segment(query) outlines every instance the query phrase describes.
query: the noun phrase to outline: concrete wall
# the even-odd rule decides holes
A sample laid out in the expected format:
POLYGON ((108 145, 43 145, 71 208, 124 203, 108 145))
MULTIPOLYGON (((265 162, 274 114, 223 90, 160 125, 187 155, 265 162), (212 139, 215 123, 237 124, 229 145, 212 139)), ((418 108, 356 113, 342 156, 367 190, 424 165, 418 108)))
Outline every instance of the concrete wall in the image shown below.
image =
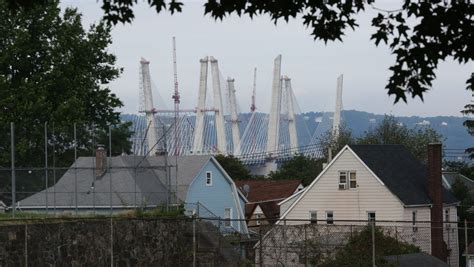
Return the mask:
POLYGON ((183 220, 149 220, 145 219, 135 220, 128 219, 122 220, 113 219, 111 228, 110 219, 99 219, 97 220, 70 220, 40 221, 23 223, 13 222, 2 222, 0 226, 0 266, 103 266, 110 265, 112 258, 115 265, 124 266, 144 266, 156 265, 171 266, 175 264, 180 265, 185 265, 192 262, 192 234, 190 224, 183 220))

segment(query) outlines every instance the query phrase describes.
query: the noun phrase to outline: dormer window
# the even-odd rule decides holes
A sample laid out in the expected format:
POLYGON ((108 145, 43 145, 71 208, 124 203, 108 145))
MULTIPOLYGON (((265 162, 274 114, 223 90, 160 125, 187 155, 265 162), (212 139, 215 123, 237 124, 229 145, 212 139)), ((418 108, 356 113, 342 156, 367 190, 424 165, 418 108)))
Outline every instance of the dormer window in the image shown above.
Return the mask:
POLYGON ((342 190, 353 189, 357 188, 356 172, 354 171, 339 171, 339 187, 338 185, 339 190, 342 190))
POLYGON ((206 174, 206 186, 212 186, 212 173, 211 171, 207 171, 206 174))

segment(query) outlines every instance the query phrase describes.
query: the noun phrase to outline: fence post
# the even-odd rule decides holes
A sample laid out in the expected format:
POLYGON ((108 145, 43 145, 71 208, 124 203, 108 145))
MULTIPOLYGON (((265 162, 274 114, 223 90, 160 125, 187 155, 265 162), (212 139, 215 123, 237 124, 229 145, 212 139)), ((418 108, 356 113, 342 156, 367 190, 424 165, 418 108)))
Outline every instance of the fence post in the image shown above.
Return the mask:
POLYGON ((11 184, 12 210, 12 216, 15 217, 16 201, 16 191, 15 162, 15 143, 14 138, 15 140, 14 133, 14 124, 12 121, 10 125, 11 127, 11 180, 11 184))
MULTIPOLYGON (((398 239, 398 230, 396 225, 395 228, 395 237, 397 244, 399 244, 398 239)), ((401 253, 397 253, 396 258, 397 265, 395 266, 399 266, 399 254, 401 253)))
POLYGON ((464 227, 465 243, 465 251, 466 263, 466 267, 469 267, 468 244, 468 232, 467 223, 467 219, 465 219, 464 222, 464 227))
POLYGON ((286 218, 284 218, 283 221, 284 222, 283 229, 283 240, 285 240, 284 245, 285 243, 284 251, 284 255, 285 265, 288 264, 287 251, 288 247, 288 243, 286 229, 287 228, 286 225, 286 218))
POLYGON ((308 243, 307 236, 307 224, 305 224, 303 225, 304 231, 304 262, 305 260, 304 265, 306 267, 308 262, 307 257, 307 241, 308 243))
POLYGON ((197 213, 198 219, 200 217, 199 214, 199 200, 196 205, 197 207, 197 213))
POLYGON ((262 255, 263 251, 263 247, 262 232, 262 226, 260 226, 259 229, 259 266, 262 267, 263 265, 263 259, 262 255))
POLYGON ((113 235, 113 219, 111 214, 110 221, 110 245, 111 263, 111 267, 115 266, 114 265, 114 253, 113 246, 114 242, 113 235))
POLYGON ((45 147, 44 146, 45 160, 45 192, 46 208, 46 212, 47 214, 49 210, 48 205, 48 191, 49 186, 48 185, 49 181, 48 168, 48 147, 47 128, 47 122, 45 122, 45 129, 44 133, 45 137, 44 143, 45 147))
POLYGON ((28 237, 28 229, 26 221, 25 223, 25 241, 24 239, 25 243, 25 256, 24 254, 25 260, 25 266, 28 266, 28 239, 27 241, 28 237))
POLYGON ((195 220, 196 218, 195 214, 193 214, 192 219, 193 236, 193 267, 197 266, 196 265, 196 233, 195 220))
POLYGON ((372 237, 372 266, 375 267, 376 267, 375 254, 375 223, 371 223, 372 237))

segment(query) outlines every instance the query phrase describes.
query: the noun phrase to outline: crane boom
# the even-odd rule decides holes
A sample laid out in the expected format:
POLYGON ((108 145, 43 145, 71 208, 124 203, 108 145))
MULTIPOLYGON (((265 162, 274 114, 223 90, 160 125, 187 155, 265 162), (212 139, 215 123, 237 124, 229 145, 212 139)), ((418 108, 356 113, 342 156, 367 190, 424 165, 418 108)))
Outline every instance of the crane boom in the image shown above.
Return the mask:
POLYGON ((176 38, 174 37, 172 38, 173 42, 173 59, 174 81, 174 93, 172 97, 173 100, 174 98, 174 121, 175 119, 174 126, 174 130, 175 150, 175 155, 179 155, 179 133, 178 126, 179 112, 180 96, 178 88, 177 66, 176 47, 176 38))
POLYGON ((251 112, 254 112, 256 109, 256 79, 257 73, 257 69, 255 66, 254 71, 254 75, 253 86, 253 90, 251 102, 251 108, 250 106, 251 112))

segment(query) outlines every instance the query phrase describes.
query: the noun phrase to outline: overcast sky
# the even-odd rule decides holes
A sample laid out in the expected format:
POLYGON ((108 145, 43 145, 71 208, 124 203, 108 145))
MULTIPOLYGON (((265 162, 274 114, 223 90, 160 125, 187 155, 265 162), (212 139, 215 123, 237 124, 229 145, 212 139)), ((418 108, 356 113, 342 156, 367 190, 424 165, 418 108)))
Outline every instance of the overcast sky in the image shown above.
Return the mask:
MULTIPOLYGON (((265 113, 269 111, 273 60, 278 54, 282 54, 282 74, 292 77, 292 85, 301 111, 329 111, 334 109, 337 76, 344 73, 343 104, 344 109, 353 109, 381 114, 432 116, 437 115, 449 115, 460 116, 459 112, 471 98, 469 92, 465 90, 465 82, 474 68, 473 64, 461 65, 451 60, 439 64, 432 90, 426 94, 424 103, 417 99, 410 99, 408 103, 393 104, 394 97, 389 97, 384 89, 390 74, 388 68, 395 61, 386 45, 377 46, 369 39, 374 30, 370 25, 370 19, 377 13, 371 9, 358 17, 359 28, 354 31, 348 29, 342 42, 325 43, 314 41, 300 19, 275 24, 265 15, 252 20, 235 16, 217 22, 204 14, 203 1, 185 1, 183 13, 172 15, 167 13, 157 14, 153 9, 141 4, 135 8, 136 19, 131 24, 115 26, 112 34, 113 42, 109 50, 118 57, 117 65, 124 68, 123 75, 109 86, 126 105, 121 111, 128 113, 136 113, 138 109, 138 77, 140 56, 150 61, 150 72, 155 86, 155 102, 160 103, 157 94, 167 103, 167 108, 172 108, 173 78, 172 51, 172 37, 176 35, 177 43, 179 87, 181 92, 181 109, 196 107, 199 76, 199 59, 205 56, 213 56, 219 60, 219 67, 223 75, 235 78, 236 93, 241 111, 249 111, 253 79, 253 68, 257 66, 257 108, 265 113)), ((79 1, 63 0, 62 7, 75 6, 83 13, 83 23, 87 25, 99 21, 103 14, 99 3, 95 0, 83 0, 79 1)), ((400 7, 398 1, 378 1, 377 7, 389 9, 400 7)))

